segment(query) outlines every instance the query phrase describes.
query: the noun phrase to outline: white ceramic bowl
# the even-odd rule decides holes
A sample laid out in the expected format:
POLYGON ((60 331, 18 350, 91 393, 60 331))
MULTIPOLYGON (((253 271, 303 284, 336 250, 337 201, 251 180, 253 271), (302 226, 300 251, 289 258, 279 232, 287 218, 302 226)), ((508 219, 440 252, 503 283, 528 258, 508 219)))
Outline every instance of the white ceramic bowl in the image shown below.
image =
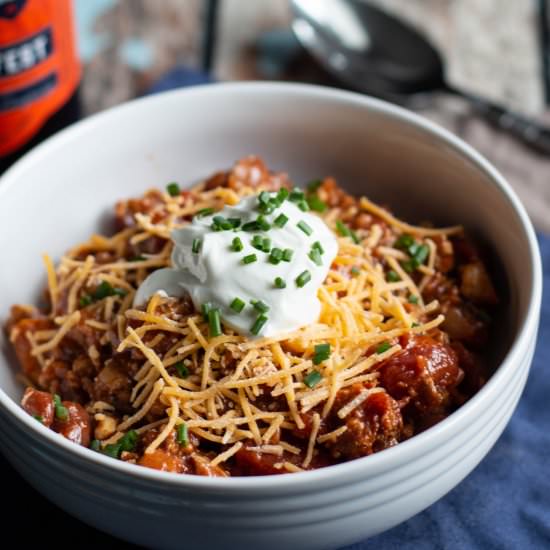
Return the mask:
POLYGON ((155 547, 217 548, 316 549, 337 547, 386 530, 431 505, 463 479, 484 457, 504 429, 522 392, 534 350, 541 297, 541 266, 535 235, 524 209, 510 187, 488 162, 456 137, 421 118, 389 104, 355 94, 309 86, 263 83, 214 85, 173 92, 134 101, 85 120, 44 143, 16 164, 0 181, 0 318, 5 318, 12 303, 34 301, 45 282, 40 257, 45 250, 55 257, 97 229, 117 199, 139 194, 147 188, 174 180, 188 184, 252 152, 263 156, 271 168, 287 170, 296 183, 331 174, 352 192, 366 194, 389 205, 412 221, 429 219, 449 224, 460 223, 491 245, 500 261, 511 294, 495 352, 495 374, 478 394, 443 422, 408 441, 369 457, 312 472, 271 477, 219 479, 170 474, 129 465, 74 445, 43 427, 18 407, 21 388, 14 377, 17 368, 5 340, 0 343, 0 436, 6 456, 28 481, 59 506, 88 523, 124 539, 155 547))

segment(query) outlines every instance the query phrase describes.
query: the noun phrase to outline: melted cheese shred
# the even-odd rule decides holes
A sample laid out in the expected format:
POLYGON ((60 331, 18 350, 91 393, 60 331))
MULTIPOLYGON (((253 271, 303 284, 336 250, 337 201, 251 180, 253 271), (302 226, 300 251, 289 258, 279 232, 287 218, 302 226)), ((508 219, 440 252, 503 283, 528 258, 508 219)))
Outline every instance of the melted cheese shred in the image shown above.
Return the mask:
MULTIPOLYGON (((340 213, 330 209, 322 216, 337 236, 339 251, 318 294, 322 309, 317 323, 293 332, 249 341, 225 328, 223 335, 209 339, 207 323, 197 313, 180 313, 177 300, 157 294, 150 299, 145 310, 132 308, 132 299, 139 285, 152 270, 170 266, 171 232, 203 208, 222 209, 259 190, 244 186, 237 192, 222 188, 206 191, 201 183, 189 196, 155 193, 156 203, 147 213, 135 214, 135 224, 110 238, 95 236, 63 257, 55 270, 52 260, 44 255, 52 314, 58 326, 37 337, 27 333, 33 356, 44 366, 72 328, 80 324, 97 333, 100 345, 118 341, 115 355, 141 357, 130 393, 134 413, 119 419, 116 432, 102 443, 117 441, 129 428, 141 433, 153 428, 159 431, 144 452, 153 453, 182 422, 196 438, 220 445, 219 453, 211 458, 211 465, 221 465, 240 451, 247 439, 250 451, 282 457, 275 467, 290 472, 305 470, 314 463, 318 445, 335 441, 346 431, 345 418, 374 392, 385 391, 378 386, 377 365, 401 351, 399 337, 407 333, 424 334, 437 328, 444 320, 435 301, 425 306, 421 292, 437 267, 438 241, 449 247, 447 236, 463 231, 458 227, 435 229, 412 226, 401 221, 382 208, 362 198, 358 208, 377 217, 369 228, 357 230, 359 244, 338 235, 335 225, 340 213), (405 232, 430 249, 426 264, 421 266, 416 278, 401 266, 409 255, 393 246, 396 238, 405 232), (137 244, 159 238, 168 240, 157 253, 133 257, 126 251, 137 244), (360 382, 365 388, 351 401, 333 410, 339 390, 360 382), (286 440, 293 430, 305 430, 308 415, 307 446, 302 450, 286 440), (314 365, 315 345, 330 344, 330 357, 314 365), (103 283, 117 290, 104 299, 94 299, 94 292, 103 283), (342 424, 323 434, 323 420, 329 416, 339 419, 342 424), (305 452, 301 467, 284 458, 305 452), (65 299, 66 316, 56 317, 65 299), (387 280, 391 269, 400 280, 387 280), (100 253, 107 258, 101 261, 94 254, 100 253)), ((96 346, 90 347, 96 362, 100 359, 96 346)))

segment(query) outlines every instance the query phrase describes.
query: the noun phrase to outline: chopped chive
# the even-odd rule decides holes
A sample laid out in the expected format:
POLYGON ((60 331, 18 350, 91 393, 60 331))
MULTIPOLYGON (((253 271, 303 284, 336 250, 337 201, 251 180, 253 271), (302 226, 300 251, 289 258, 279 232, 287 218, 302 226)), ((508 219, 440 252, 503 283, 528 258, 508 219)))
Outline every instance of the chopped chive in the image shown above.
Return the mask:
POLYGON ((274 223, 277 227, 282 228, 287 223, 289 218, 286 215, 282 213, 275 218, 274 223))
POLYGON ((166 187, 167 191, 170 196, 175 197, 179 195, 180 193, 180 189, 179 185, 175 182, 170 182, 166 187))
POLYGON ((277 265, 283 259, 283 255, 284 253, 282 249, 275 247, 271 250, 271 253, 269 258, 269 262, 275 265, 277 265))
POLYGON ((316 195, 311 195, 313 196, 308 197, 307 202, 311 210, 322 213, 323 212, 327 209, 327 204, 316 195))
POLYGON ((43 417, 41 415, 36 414, 32 416, 34 417, 33 418, 38 421, 38 422, 43 423, 43 417))
POLYGON ((198 238, 194 238, 192 244, 192 253, 194 254, 198 254, 200 251, 202 242, 200 238, 196 237, 198 238))
POLYGON ((389 282, 397 282, 401 280, 399 274, 393 270, 389 270, 391 271, 388 271, 386 277, 389 282))
POLYGON ((242 251, 244 247, 244 246, 240 238, 239 237, 235 237, 232 241, 231 250, 237 252, 242 251))
POLYGON ((414 238, 409 234, 401 234, 395 242, 394 245, 395 248, 403 249, 408 250, 411 246, 415 244, 414 238))
POLYGON ((320 372, 316 370, 313 370, 304 377, 304 384, 310 388, 314 387, 322 380, 322 376, 320 372))
POLYGON ((296 204, 301 211, 306 212, 310 210, 310 207, 307 200, 304 199, 297 202, 296 204))
POLYGON ((189 371, 187 367, 184 365, 183 361, 178 361, 174 366, 177 373, 180 378, 185 378, 189 375, 189 371))
POLYGON ((236 296, 232 301, 230 305, 230 308, 237 313, 239 313, 243 310, 245 306, 245 302, 236 296))
POLYGON ((212 306, 210 302, 206 302, 202 304, 201 308, 204 321, 208 321, 208 319, 209 313, 212 308, 212 306))
POLYGON ((307 283, 311 281, 311 275, 309 271, 305 269, 295 280, 296 284, 299 288, 304 287, 307 283))
POLYGON ((113 290, 113 295, 121 297, 125 297, 128 293, 128 291, 124 289, 116 287, 113 290))
POLYGON ((266 253, 269 253, 271 249, 271 239, 267 237, 264 237, 262 243, 262 251, 266 253))
POLYGON ((263 238, 259 235, 255 235, 252 240, 251 243, 253 247, 259 250, 263 250, 263 238))
POLYGON ((417 250, 414 256, 417 261, 420 265, 424 263, 426 260, 429 254, 429 247, 426 245, 420 245, 417 249, 417 250))
POLYGON ((263 191, 259 194, 258 199, 261 204, 268 204, 271 197, 270 198, 270 193, 266 191, 263 191))
POLYGON ((81 307, 86 307, 91 304, 92 304, 93 300, 91 296, 86 294, 81 296, 79 302, 81 307))
POLYGON ((306 187, 308 192, 312 193, 316 192, 323 182, 319 179, 317 179, 309 182, 306 187))
POLYGON ((377 354, 381 354, 383 353, 391 348, 391 344, 387 341, 382 343, 377 347, 376 352, 377 354))
POLYGON ((324 250, 320 242, 318 241, 317 241, 312 245, 312 249, 313 248, 318 250, 320 254, 324 254, 324 250))
POLYGON ((250 302, 256 310, 260 311, 262 313, 266 313, 269 311, 270 307, 261 300, 254 300, 254 299, 250 301, 250 302))
POLYGON ((90 445, 90 449, 94 451, 99 452, 101 449, 101 442, 97 439, 95 439, 91 441, 90 445))
POLYGON ((69 415, 68 410, 62 403, 59 394, 54 394, 53 398, 56 418, 62 421, 68 420, 69 415))
POLYGON ((280 277, 276 277, 274 281, 275 288, 282 289, 286 288, 286 284, 285 280, 280 277))
POLYGON ((268 231, 271 227, 271 226, 268 221, 267 221, 263 215, 260 215, 256 220, 256 222, 259 228, 264 231, 268 231))
POLYGON ((210 337, 216 337, 222 334, 219 309, 213 307, 208 313, 209 333, 210 337))
POLYGON ((417 322, 413 322, 412 324, 412 328, 419 327, 420 325, 421 324, 417 322))
POLYGON ((257 261, 257 255, 255 254, 251 254, 244 257, 243 256, 242 263, 244 264, 248 264, 253 263, 257 261))
POLYGON ((244 231, 250 232, 255 231, 259 231, 260 229, 256 221, 251 221, 242 225, 241 229, 244 231))
POLYGON ((231 224, 232 228, 236 229, 237 228, 241 225, 241 219, 239 218, 228 218, 227 221, 231 224))
POLYGON ((204 208, 199 210, 195 215, 197 217, 204 217, 210 215, 215 212, 214 208, 208 207, 210 208, 204 208))
POLYGON ((139 437, 138 433, 134 430, 130 430, 119 439, 117 443, 120 445, 121 452, 123 451, 130 452, 134 451, 139 437))
POLYGON ((360 274, 360 270, 357 266, 353 266, 351 269, 351 273, 354 277, 359 275, 360 274))
POLYGON ((414 257, 409 260, 408 260, 401 262, 401 265, 406 272, 408 273, 412 273, 419 267, 419 263, 414 257))
POLYGON ((265 324, 267 323, 268 319, 267 315, 266 315, 262 313, 262 314, 257 317, 250 330, 252 334, 257 335, 261 332, 265 324))
POLYGON ((350 237, 355 244, 359 244, 360 240, 355 232, 341 221, 337 219, 336 223, 336 227, 337 231, 341 236, 346 237, 350 237))
POLYGON ((331 349, 330 344, 326 343, 324 344, 319 344, 314 347, 313 364, 317 365, 321 363, 330 357, 331 349))
POLYGON ((408 299, 408 302, 412 304, 417 304, 419 300, 418 296, 414 295, 411 294, 408 299))
POLYGON ((103 299, 109 296, 113 295, 113 287, 106 281, 102 281, 99 285, 95 290, 92 296, 94 300, 98 301, 103 299))
POLYGON ((304 221, 302 220, 297 223, 297 227, 303 232, 307 235, 309 236, 313 233, 313 229, 304 221))
POLYGON ((313 248, 309 253, 308 255, 309 257, 316 265, 321 266, 323 265, 321 255, 317 249, 313 248))
POLYGON ((178 425, 176 429, 177 437, 177 441, 180 445, 185 447, 189 445, 188 429, 186 424, 184 423, 183 423, 178 425))
POLYGON ((289 196, 289 191, 285 188, 283 187, 278 190, 276 197, 277 203, 282 204, 289 196))
POLYGON ((119 443, 115 443, 117 444, 109 444, 104 447, 101 452, 106 455, 112 458, 118 459, 120 455, 121 451, 121 447, 119 443))
POLYGON ((297 203, 304 200, 305 198, 304 192, 298 189, 294 189, 290 192, 289 199, 292 202, 297 203))
POLYGON ((288 248, 283 251, 283 258, 282 256, 283 261, 288 262, 290 262, 292 259, 294 251, 292 249, 288 249, 288 248))
POLYGON ((215 215, 212 220, 211 228, 215 231, 224 231, 234 229, 234 227, 232 223, 224 217, 219 215, 215 215))
POLYGON ((139 262, 144 261, 147 259, 142 255, 138 255, 129 259, 128 261, 133 262, 139 262))

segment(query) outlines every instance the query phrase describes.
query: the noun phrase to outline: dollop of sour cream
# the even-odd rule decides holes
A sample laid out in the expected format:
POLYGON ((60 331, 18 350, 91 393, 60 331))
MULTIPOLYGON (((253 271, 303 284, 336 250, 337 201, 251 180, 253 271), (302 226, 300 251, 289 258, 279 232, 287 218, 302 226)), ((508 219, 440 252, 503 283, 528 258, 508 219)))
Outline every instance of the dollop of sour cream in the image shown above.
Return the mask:
POLYGON ((218 309, 222 322, 237 332, 247 336, 272 336, 297 329, 317 321, 321 307, 317 293, 327 274, 338 249, 337 241, 331 230, 317 215, 302 211, 295 203, 276 194, 263 192, 260 196, 251 196, 210 215, 196 216, 191 223, 173 231, 171 236, 173 240, 172 267, 154 271, 139 287, 134 300, 135 305, 142 305, 155 293, 176 297, 189 294, 198 312, 205 304, 218 309), (277 206, 266 209, 261 209, 270 201, 277 206))

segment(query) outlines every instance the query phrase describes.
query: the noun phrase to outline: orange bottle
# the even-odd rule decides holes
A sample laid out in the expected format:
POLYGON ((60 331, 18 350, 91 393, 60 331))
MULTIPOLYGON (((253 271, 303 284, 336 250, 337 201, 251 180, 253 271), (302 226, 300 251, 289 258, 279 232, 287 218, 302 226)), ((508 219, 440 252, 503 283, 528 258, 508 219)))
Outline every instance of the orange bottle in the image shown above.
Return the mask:
POLYGON ((78 118, 78 88, 81 76, 81 69, 76 49, 72 4, 72 0, 0 0, 0 173, 19 156, 36 143, 78 118))

